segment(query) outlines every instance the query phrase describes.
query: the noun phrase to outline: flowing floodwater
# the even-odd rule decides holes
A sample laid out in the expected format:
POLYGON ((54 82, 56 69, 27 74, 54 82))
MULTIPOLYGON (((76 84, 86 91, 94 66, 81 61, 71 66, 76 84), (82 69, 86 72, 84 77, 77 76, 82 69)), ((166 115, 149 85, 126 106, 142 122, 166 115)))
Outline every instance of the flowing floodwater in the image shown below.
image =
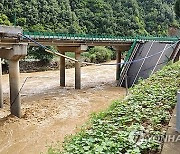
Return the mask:
POLYGON ((105 110, 112 102, 112 101, 123 97, 125 93, 124 88, 116 87, 115 78, 115 72, 116 66, 88 66, 82 68, 82 90, 74 90, 74 69, 70 69, 66 70, 66 87, 64 88, 59 87, 59 71, 53 71, 30 73, 25 73, 21 74, 21 86, 26 79, 27 79, 26 83, 21 92, 22 98, 22 111, 23 117, 20 119, 10 115, 9 106, 9 93, 8 75, 3 75, 3 91, 5 95, 4 100, 5 105, 3 109, 0 109, 0 153, 5 154, 34 154, 42 152, 47 152, 48 146, 55 145, 59 140, 59 144, 62 143, 66 135, 74 134, 88 119, 91 113, 105 110))

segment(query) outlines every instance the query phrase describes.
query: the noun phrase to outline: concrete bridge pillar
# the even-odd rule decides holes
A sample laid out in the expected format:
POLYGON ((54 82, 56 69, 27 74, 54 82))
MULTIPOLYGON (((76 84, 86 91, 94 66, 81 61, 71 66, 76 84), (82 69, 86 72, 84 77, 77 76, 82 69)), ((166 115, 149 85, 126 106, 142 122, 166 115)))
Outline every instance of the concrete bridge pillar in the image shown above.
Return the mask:
MULTIPOLYGON (((19 90, 19 60, 20 58, 24 58, 27 53, 27 44, 23 43, 15 43, 11 45, 12 44, 5 43, 7 44, 1 44, 0 42, 0 47, 2 46, 2 48, 0 48, 0 53, 0 57, 8 60, 9 62, 9 74, 10 92, 10 108, 11 114, 17 116, 17 117, 21 117, 21 110, 20 106, 21 106, 19 90)), ((0 101, 1 103, 2 95, 2 90, 0 86, 0 101)), ((0 72, 1 74, 1 69, 0 72)), ((2 103, 1 104, 2 106, 2 103)))
MULTIPOLYGON (((81 45, 77 46, 59 46, 57 47, 59 52, 62 54, 65 54, 65 52, 74 52, 75 54, 75 59, 79 61, 80 59, 81 52, 86 51, 87 49, 87 45, 81 45)), ((75 89, 81 89, 81 63, 79 62, 75 62, 75 89)), ((65 85, 65 59, 64 57, 60 57, 60 85, 64 87, 65 85)))
POLYGON ((10 108, 11 114, 17 116, 17 117, 21 117, 21 104, 20 100, 19 87, 19 60, 9 60, 9 74, 10 90, 10 108))
MULTIPOLYGON (((60 85, 61 87, 65 87, 65 58, 64 57, 60 57, 60 85)), ((60 51, 61 54, 65 55, 65 51, 60 51)))
POLYGON ((0 108, 3 108, 3 98, 2 85, 2 70, 1 57, 0 60, 0 108))
MULTIPOLYGON (((81 89, 81 63, 79 62, 75 62, 75 89, 81 89)), ((86 51, 88 47, 87 45, 82 45, 78 47, 77 47, 75 51, 75 59, 79 61, 80 61, 80 60, 81 56, 80 58, 81 52, 82 52, 86 51)))
MULTIPOLYGON (((120 78, 121 69, 121 65, 117 65, 116 68, 116 80, 119 80, 120 78)), ((117 64, 120 63, 121 63, 121 51, 118 50, 116 53, 116 56, 117 64)))
MULTIPOLYGON (((116 51, 116 56, 117 64, 122 62, 121 58, 122 60, 122 52, 127 51, 130 49, 131 45, 122 45, 120 46, 114 46, 114 48, 116 51)), ((116 80, 118 81, 120 78, 121 69, 121 65, 117 65, 116 70, 116 80)))
MULTIPOLYGON (((10 108, 11 114, 16 116, 20 118, 21 116, 21 104, 20 97, 19 78, 20 74, 19 69, 19 59, 24 58, 27 54, 27 43, 20 43, 20 35, 18 34, 22 34, 22 30, 20 27, 4 26, 0 26, 0 36, 1 34, 0 43, 0 58, 3 58, 8 60, 9 62, 9 74, 10 94, 10 108)), ((1 66, 1 60, 0 62, 0 107, 2 107, 2 92, 1 75, 2 71, 1 66)))
MULTIPOLYGON (((81 64, 79 62, 75 62, 75 89, 81 89, 81 64)), ((81 52, 80 54, 80 52, 76 52, 75 55, 75 59, 79 61, 80 59, 81 52)))

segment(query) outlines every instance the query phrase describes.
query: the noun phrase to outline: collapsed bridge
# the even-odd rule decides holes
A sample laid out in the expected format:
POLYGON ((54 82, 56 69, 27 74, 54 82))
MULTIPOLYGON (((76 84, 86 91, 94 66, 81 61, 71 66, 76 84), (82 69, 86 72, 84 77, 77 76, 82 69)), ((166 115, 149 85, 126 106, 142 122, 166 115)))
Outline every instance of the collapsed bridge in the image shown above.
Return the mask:
POLYGON ((137 42, 133 45, 129 51, 128 55, 125 60, 129 62, 122 65, 119 82, 119 86, 128 87, 130 87, 134 85, 141 77, 141 79, 145 79, 147 78, 154 73, 159 70, 171 60, 176 61, 179 59, 180 51, 180 42, 172 43, 174 42, 161 42, 151 41, 147 41, 143 42, 137 42))
MULTIPOLYGON (((79 35, 71 34, 42 33, 38 32, 24 32, 18 27, 14 27, 0 26, 0 58, 6 58, 9 62, 10 89, 10 105, 11 113, 16 116, 21 117, 20 107, 21 103, 20 104, 19 71, 19 60, 24 57, 27 53, 27 46, 38 46, 43 47, 47 52, 47 46, 55 46, 60 56, 60 86, 65 87, 65 58, 69 58, 65 56, 66 52, 75 52, 75 59, 71 59, 75 61, 75 89, 81 89, 81 64, 80 57, 81 53, 86 51, 89 46, 112 46, 116 50, 116 54, 117 64, 111 64, 116 66, 116 80, 118 80, 120 86, 125 86, 125 81, 127 81, 128 87, 132 86, 137 82, 139 78, 147 78, 151 74, 155 72, 168 62, 170 60, 175 61, 179 59, 179 38, 175 37, 126 37, 104 36, 79 35), (128 51, 127 58, 126 56, 125 62, 122 62, 122 52, 128 51)), ((0 107, 3 107, 2 87, 0 87, 0 107)))

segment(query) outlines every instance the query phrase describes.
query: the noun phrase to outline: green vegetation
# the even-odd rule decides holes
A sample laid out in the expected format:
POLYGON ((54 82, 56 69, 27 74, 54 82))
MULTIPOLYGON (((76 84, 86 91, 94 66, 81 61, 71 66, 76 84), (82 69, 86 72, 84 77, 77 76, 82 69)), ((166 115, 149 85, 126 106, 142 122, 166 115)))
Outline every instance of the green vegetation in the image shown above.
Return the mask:
MULTIPOLYGON (((8 0, 0 1, 0 24, 10 25, 11 22, 22 27, 28 31, 48 32, 71 33, 87 34, 100 35, 133 36, 140 35, 153 35, 155 36, 160 35, 162 36, 167 35, 168 27, 172 25, 179 26, 179 19, 176 19, 173 7, 174 9, 175 0, 153 0, 149 1, 141 0, 118 0, 120 1, 114 0, 14 0, 10 1, 8 0)), ((93 54, 90 58, 93 62, 99 59, 97 54, 93 54)), ((45 58, 45 60, 49 59, 50 55, 48 53, 45 57, 35 54, 34 57, 45 58)), ((41 51, 37 54, 43 53, 42 49, 37 49, 33 48, 34 50, 30 51, 30 55, 32 56, 35 50, 41 51)), ((177 14, 180 12, 176 10, 177 14)), ((180 2, 178 0, 177 4, 180 2)))
MULTIPOLYGON (((65 142, 64 146, 64 150, 62 153, 75 153, 82 154, 87 153, 118 153, 135 154, 146 153, 144 154, 153 153, 159 153, 161 148, 162 142, 157 141, 157 137, 150 139, 146 136, 161 135, 165 135, 166 131, 171 115, 176 103, 176 94, 179 87, 180 89, 180 62, 167 66, 162 70, 153 75, 147 80, 141 81, 130 90, 130 95, 126 97, 123 101, 115 101, 110 108, 106 111, 93 116, 91 119, 90 124, 88 124, 77 134, 68 138, 65 142), (136 140, 134 140, 133 132, 137 131, 142 131, 145 137, 141 142, 136 143, 136 140)), ((60 153, 59 149, 49 148, 48 154, 60 153)))
POLYGON ((96 63, 100 63, 108 61, 112 59, 113 54, 112 50, 108 49, 104 47, 93 47, 95 48, 91 48, 88 52, 83 54, 83 56, 88 58, 90 62, 96 63))
POLYGON ((180 17, 180 0, 176 0, 175 7, 175 12, 178 17, 180 17))
MULTIPOLYGON (((100 63, 108 61, 114 59, 114 54, 115 54, 112 49, 109 49, 105 47, 92 47, 94 48, 90 48, 86 51, 88 52, 83 52, 81 55, 82 59, 87 62, 98 63, 100 63)), ((66 55, 70 57, 75 58, 75 54, 71 52, 67 52, 66 55)))
MULTIPOLYGON (((11 25, 10 23, 13 23, 22 27, 28 31, 51 32, 84 34, 103 35, 129 36, 144 35, 163 35, 167 35, 168 27, 172 25, 179 26, 179 19, 177 19, 174 12, 174 8, 175 0, 153 0, 149 1, 141 0, 118 0, 120 1, 114 0, 11 0, 13 1, 6 0, 2 0, 0 3, 0 24, 11 25)), ((34 57, 45 58, 45 60, 49 59, 50 55, 48 54, 43 57, 35 54, 34 57)), ((36 49, 32 48, 35 49, 30 52, 31 57, 36 50, 41 51, 37 54, 43 53, 42 49, 36 49)), ((90 59, 95 62, 98 57, 93 54, 90 59)), ((178 8, 179 0, 178 0, 176 4, 176 11, 178 8)), ((177 11, 177 15, 180 10, 177 11)))
POLYGON ((5 25, 10 26, 11 24, 8 18, 5 14, 0 14, 0 25, 5 25))
POLYGON ((15 0, 11 1, 7 0, 2 0, 4 1, 0 1, 0 14, 4 14, 8 17, 10 22, 13 23, 16 21, 16 24, 23 27, 24 30, 35 31, 44 31, 66 33, 73 33, 100 34, 125 36, 146 35, 167 35, 167 30, 169 25, 178 24, 174 11, 173 11, 175 0, 153 0, 149 1, 141 0, 98 0, 15 0))
POLYGON ((47 53, 43 48, 37 47, 31 47, 29 48, 28 57, 26 58, 32 59, 36 59, 41 61, 47 63, 51 61, 53 59, 54 55, 50 53, 47 53))

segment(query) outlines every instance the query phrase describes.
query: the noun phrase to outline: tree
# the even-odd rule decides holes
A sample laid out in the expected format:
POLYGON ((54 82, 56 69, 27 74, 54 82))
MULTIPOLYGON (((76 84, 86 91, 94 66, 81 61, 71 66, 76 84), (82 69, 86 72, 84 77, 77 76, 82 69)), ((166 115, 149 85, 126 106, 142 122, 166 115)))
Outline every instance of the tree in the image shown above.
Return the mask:
POLYGON ((175 12, 178 17, 180 17, 180 0, 176 0, 175 7, 175 12))
POLYGON ((0 14, 0 25, 5 25, 10 26, 11 25, 10 21, 9 21, 7 16, 3 14, 0 14))
POLYGON ((53 54, 46 52, 43 48, 39 47, 30 47, 28 54, 29 58, 33 58, 34 59, 40 60, 41 62, 48 63, 53 59, 53 54))
MULTIPOLYGON (((176 0, 150 0, 152 1, 144 0, 78 0, 0 0, 0 14, 3 14, 7 16, 9 21, 13 24, 16 18, 16 25, 22 26, 24 30, 33 31, 42 31, 64 33, 75 33, 99 35, 115 35, 123 36, 146 35, 167 35, 167 31, 168 25, 171 25, 176 22, 179 26, 179 20, 177 20, 173 9, 176 0)), ((177 0, 175 8, 177 15, 180 15, 180 8, 179 6, 180 0, 177 0)))

